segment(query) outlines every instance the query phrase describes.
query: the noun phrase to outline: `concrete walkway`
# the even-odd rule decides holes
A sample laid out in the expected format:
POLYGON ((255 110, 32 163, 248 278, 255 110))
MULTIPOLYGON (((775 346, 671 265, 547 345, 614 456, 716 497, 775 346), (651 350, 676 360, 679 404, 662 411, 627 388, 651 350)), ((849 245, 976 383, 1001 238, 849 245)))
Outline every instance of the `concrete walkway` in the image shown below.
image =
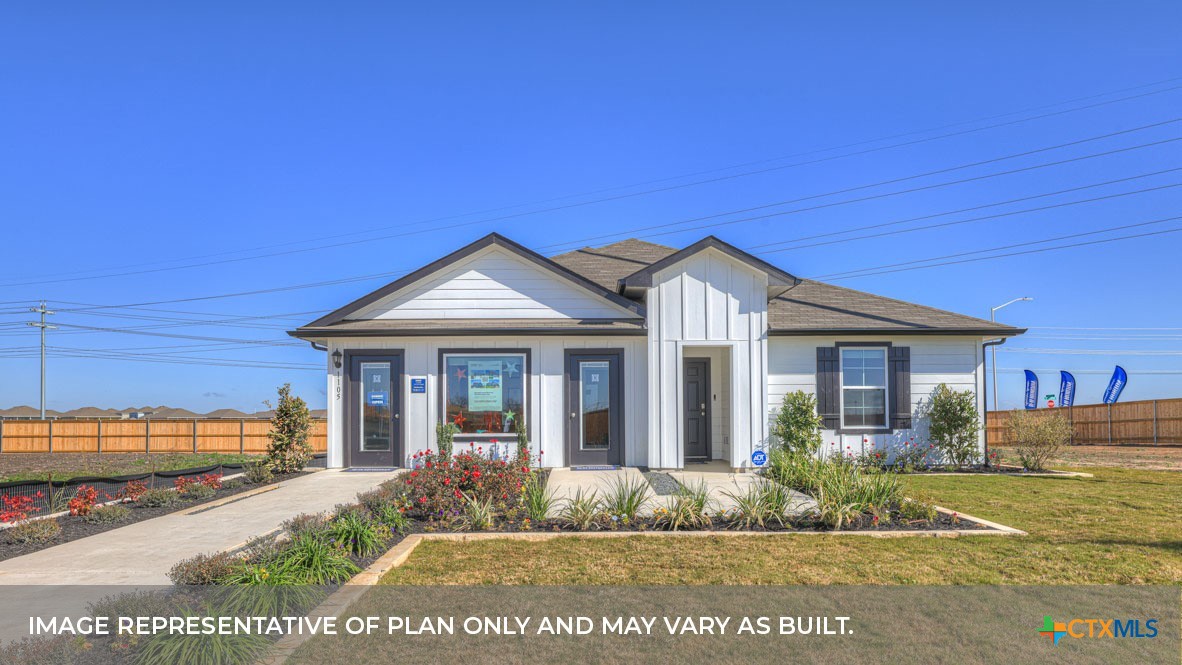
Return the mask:
MULTIPOLYGON (((732 496, 744 496, 755 486, 762 482, 771 482, 754 473, 740 473, 690 470, 670 471, 669 475, 683 487, 694 488, 705 485, 714 503, 713 510, 728 511, 736 506, 732 496)), ((789 510, 792 515, 800 514, 816 506, 812 498, 792 490, 793 503, 789 510)))
POLYGON ((253 537, 277 529, 283 521, 300 513, 328 511, 340 503, 352 502, 357 494, 396 476, 398 472, 348 472, 327 469, 282 482, 279 488, 211 509, 188 514, 183 511, 136 523, 0 562, 0 585, 78 585, 171 584, 166 574, 176 562, 194 555, 230 549, 253 537))
POLYGON ((583 497, 590 497, 593 492, 600 500, 606 496, 615 483, 622 482, 630 483, 637 482, 648 484, 644 477, 636 467, 624 467, 616 470, 574 470, 567 468, 558 468, 551 470, 547 483, 547 490, 556 500, 549 516, 557 516, 567 501, 576 496, 581 490, 583 497))

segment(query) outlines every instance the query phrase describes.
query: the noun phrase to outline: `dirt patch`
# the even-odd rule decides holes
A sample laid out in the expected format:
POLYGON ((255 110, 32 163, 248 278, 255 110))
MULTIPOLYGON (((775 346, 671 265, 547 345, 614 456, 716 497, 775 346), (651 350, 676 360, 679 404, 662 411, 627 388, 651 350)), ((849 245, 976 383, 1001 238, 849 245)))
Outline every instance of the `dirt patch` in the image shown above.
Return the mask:
MULTIPOLYGON (((1169 447, 1163 446, 1084 446, 1069 446, 1061 450, 1051 463, 1056 466, 1089 467, 1093 466, 1151 470, 1182 471, 1182 446, 1169 447)), ((1012 447, 998 447, 1007 463, 1017 463, 1017 456, 1012 447)))
POLYGON ((0 482, 20 480, 44 480, 49 473, 53 473, 55 480, 63 480, 76 476, 117 476, 209 466, 220 464, 235 464, 261 457, 252 455, 206 453, 45 453, 1 453, 0 458, 0 482))

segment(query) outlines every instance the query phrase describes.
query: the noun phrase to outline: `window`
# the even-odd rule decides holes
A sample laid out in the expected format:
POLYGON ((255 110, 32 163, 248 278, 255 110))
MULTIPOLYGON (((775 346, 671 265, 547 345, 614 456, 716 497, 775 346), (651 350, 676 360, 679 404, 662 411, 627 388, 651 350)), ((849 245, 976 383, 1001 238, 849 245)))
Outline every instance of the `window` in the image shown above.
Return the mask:
POLYGON ((523 352, 489 353, 456 353, 443 353, 441 366, 444 401, 443 410, 445 421, 457 425, 461 434, 493 438, 514 432, 520 419, 525 417, 528 356, 523 352))
POLYGON ((842 426, 848 428, 885 428, 887 424, 887 350, 883 348, 842 348, 840 356, 842 406, 841 410, 842 426))

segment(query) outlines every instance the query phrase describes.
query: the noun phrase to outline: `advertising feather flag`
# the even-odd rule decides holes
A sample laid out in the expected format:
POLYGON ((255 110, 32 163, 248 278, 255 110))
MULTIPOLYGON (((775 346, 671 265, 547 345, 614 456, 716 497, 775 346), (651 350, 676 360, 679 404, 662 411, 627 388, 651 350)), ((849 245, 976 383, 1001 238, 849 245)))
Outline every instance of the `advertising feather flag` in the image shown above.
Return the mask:
POLYGON ((1038 405, 1038 379, 1034 372, 1028 370, 1024 370, 1026 382, 1025 395, 1025 409, 1036 409, 1038 405))
POLYGON ((1103 402, 1107 404, 1116 403, 1127 382, 1127 374, 1125 370, 1119 366, 1115 366, 1114 372, 1106 389, 1103 396, 1103 402))
POLYGON ((1066 371, 1061 371, 1061 381, 1059 395, 1059 405, 1062 407, 1071 407, 1073 404, 1076 386, 1076 382, 1072 374, 1066 371))

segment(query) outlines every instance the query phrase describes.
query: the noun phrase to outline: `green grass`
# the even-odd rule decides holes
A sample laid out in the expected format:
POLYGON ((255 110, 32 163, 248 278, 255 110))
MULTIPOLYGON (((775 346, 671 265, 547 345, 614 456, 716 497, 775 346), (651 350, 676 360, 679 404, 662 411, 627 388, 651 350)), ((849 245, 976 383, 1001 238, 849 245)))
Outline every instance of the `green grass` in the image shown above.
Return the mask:
POLYGON ((63 480, 80 476, 115 476, 209 466, 220 464, 234 464, 259 459, 258 455, 218 453, 165 453, 143 454, 113 453, 91 454, 64 453, 42 454, 10 453, 0 456, 0 482, 23 480, 45 480, 51 472, 55 480, 63 480))
POLYGON ((490 540, 463 543, 434 541, 423 542, 407 563, 385 575, 384 584, 431 585, 443 583, 477 585, 502 584, 578 585, 755 584, 1182 584, 1182 473, 1109 468, 1089 468, 1096 478, 908 476, 907 488, 927 491, 941 506, 1026 530, 1028 537, 897 538, 893 539, 812 536, 585 539, 564 538, 538 542, 490 540))

